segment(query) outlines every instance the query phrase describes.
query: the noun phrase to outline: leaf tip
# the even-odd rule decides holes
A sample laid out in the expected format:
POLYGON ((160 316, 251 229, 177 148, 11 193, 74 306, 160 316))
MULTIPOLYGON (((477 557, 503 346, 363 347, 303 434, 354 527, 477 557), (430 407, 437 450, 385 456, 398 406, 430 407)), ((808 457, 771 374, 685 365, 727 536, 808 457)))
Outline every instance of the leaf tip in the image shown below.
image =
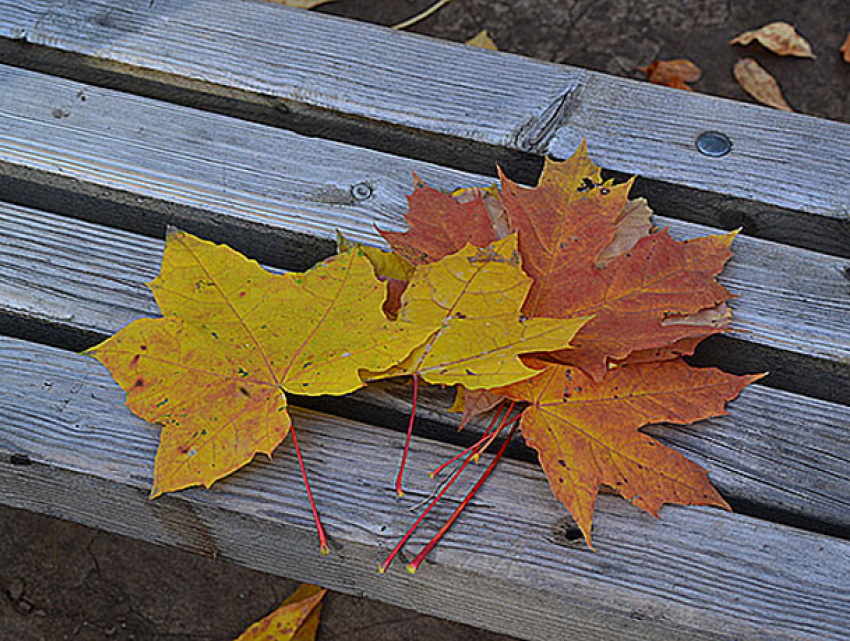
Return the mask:
POLYGON ((326 557, 326 556, 330 555, 331 551, 328 545, 323 543, 320 547, 319 551, 321 555, 321 556, 326 557))
POLYGON ((419 565, 414 563, 410 563, 405 566, 408 573, 412 575, 415 575, 418 569, 419 565))

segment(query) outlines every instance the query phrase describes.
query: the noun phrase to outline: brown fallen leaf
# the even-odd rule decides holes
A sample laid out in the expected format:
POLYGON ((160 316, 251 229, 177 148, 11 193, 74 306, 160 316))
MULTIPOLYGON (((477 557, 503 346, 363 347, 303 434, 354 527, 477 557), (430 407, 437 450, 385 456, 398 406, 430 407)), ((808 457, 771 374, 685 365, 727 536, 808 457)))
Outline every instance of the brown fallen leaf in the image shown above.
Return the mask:
POLYGON ((845 62, 850 63, 850 33, 848 33, 847 37, 844 42, 840 50, 843 54, 843 58, 845 62))
POLYGON ((465 44, 495 51, 499 51, 497 46, 490 36, 487 29, 483 29, 475 36, 465 42, 465 44))
POLYGON ((733 69, 734 77, 744 90, 757 101, 765 105, 789 112, 794 110, 787 103, 775 78, 760 65, 754 58, 744 58, 736 62, 733 69))
POLYGON ((305 9, 311 9, 320 5, 335 1, 337 0, 267 0, 270 2, 280 4, 291 7, 305 9))
POLYGON ((745 32, 730 40, 729 44, 733 45, 738 44, 746 46, 756 39, 763 46, 775 54, 782 56, 793 56, 807 58, 815 58, 810 45, 804 38, 797 33, 793 26, 785 22, 773 22, 758 29, 745 32))
POLYGON ((644 67, 638 67, 637 70, 645 74, 651 83, 685 90, 694 91, 686 83, 697 81, 701 76, 701 70, 695 63, 686 59, 675 59, 666 61, 656 60, 644 67))

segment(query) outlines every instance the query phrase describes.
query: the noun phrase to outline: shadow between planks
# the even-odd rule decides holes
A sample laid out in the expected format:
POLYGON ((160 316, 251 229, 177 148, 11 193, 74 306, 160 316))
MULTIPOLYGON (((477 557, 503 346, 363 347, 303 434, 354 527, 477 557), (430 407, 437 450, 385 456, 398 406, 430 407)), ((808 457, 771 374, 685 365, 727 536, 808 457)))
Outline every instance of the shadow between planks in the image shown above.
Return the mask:
MULTIPOLYGON (((250 467, 216 484, 212 490, 186 490, 152 502, 147 499, 157 431, 122 407, 123 394, 97 362, 52 348, 0 338, 0 379, 6 392, 0 402, 0 497, 8 505, 70 519, 152 542, 172 545, 346 592, 364 595, 523 638, 559 638, 573 634, 588 639, 840 639, 850 624, 850 543, 714 509, 668 507, 659 521, 612 497, 600 497, 594 530, 595 553, 562 537, 564 508, 552 497, 541 471, 535 465, 505 460, 416 577, 409 577, 398 563, 386 576, 378 576, 374 568, 412 519, 396 501, 392 487, 399 435, 368 425, 305 410, 292 411, 334 550, 329 558, 319 556, 294 454, 285 444, 271 461, 256 460, 250 467)), ((422 500, 431 486, 424 473, 452 453, 444 444, 417 438, 412 454, 406 503, 422 500)), ((453 501, 439 510, 409 547, 415 551, 453 506, 453 501)))
POLYGON ((542 154, 567 157, 585 136, 598 163, 623 174, 640 174, 645 180, 638 188, 651 196, 659 212, 726 229, 741 227, 749 234, 850 258, 850 193, 839 169, 850 161, 850 125, 679 91, 502 53, 485 51, 352 21, 245 0, 215 0, 140 2, 136 0, 73 2, 0 0, 0 48, 5 59, 13 64, 290 129, 493 176, 495 162, 505 163, 518 179, 532 181, 542 154), (733 153, 721 159, 703 157, 694 147, 695 138, 705 130, 725 131, 733 140, 733 153))

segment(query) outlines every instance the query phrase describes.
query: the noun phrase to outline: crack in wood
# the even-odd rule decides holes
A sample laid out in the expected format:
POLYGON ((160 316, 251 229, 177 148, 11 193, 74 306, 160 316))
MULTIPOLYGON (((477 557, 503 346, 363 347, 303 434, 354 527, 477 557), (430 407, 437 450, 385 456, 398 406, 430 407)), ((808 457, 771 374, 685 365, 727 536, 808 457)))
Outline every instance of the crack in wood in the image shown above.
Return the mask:
POLYGON ((581 93, 582 83, 575 83, 562 90, 556 99, 550 102, 541 113, 534 115, 521 125, 513 135, 510 145, 522 151, 542 155, 548 154, 550 144, 556 133, 566 122, 581 93))

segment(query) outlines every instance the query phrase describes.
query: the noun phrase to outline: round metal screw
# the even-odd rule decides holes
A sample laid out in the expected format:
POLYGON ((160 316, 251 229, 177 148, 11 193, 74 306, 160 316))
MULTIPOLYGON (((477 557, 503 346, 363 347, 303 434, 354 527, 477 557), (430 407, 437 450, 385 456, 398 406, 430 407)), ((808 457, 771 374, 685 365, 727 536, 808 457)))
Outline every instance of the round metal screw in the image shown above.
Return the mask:
POLYGON ((732 147, 732 143, 728 136, 720 132, 712 131, 707 131, 700 134, 696 140, 696 146, 699 152, 706 156, 715 157, 720 157, 724 156, 730 152, 732 147))
POLYGON ((367 184, 362 182, 356 184, 351 187, 351 194, 355 199, 360 201, 365 200, 372 196, 373 192, 372 188, 367 184))

